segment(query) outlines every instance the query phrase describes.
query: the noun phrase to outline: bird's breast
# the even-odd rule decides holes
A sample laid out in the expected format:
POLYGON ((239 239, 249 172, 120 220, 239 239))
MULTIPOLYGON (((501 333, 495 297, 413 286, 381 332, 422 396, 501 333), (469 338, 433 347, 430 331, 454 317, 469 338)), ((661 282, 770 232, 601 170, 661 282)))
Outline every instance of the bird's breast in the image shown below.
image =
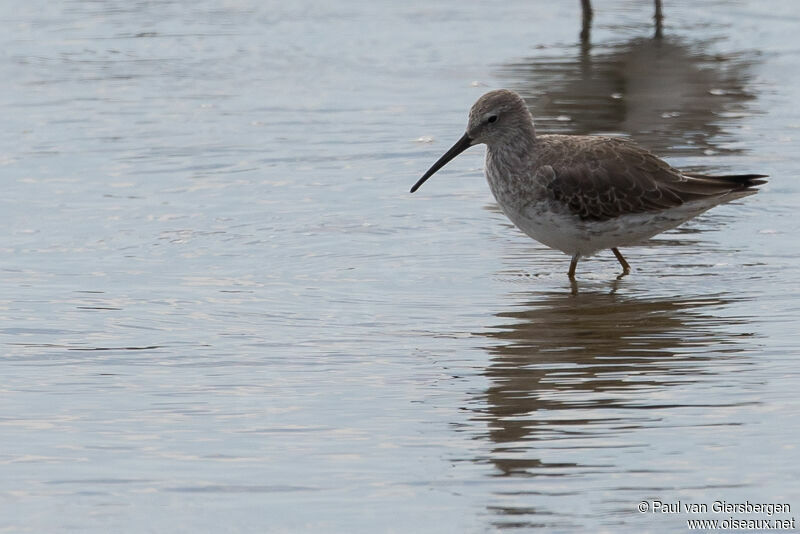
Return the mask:
POLYGON ((535 181, 529 165, 522 161, 518 161, 516 165, 509 163, 507 159, 500 158, 488 151, 485 169, 486 178, 492 193, 498 203, 508 215, 510 211, 521 211, 524 206, 537 202, 543 198, 544 192, 540 184, 535 181))

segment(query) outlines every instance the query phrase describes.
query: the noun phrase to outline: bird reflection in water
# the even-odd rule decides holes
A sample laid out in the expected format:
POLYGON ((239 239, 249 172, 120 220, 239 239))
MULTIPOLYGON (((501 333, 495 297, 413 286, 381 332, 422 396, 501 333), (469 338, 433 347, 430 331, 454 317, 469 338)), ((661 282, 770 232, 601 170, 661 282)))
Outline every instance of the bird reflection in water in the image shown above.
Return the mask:
POLYGON ((592 47, 583 46, 557 47, 538 51, 536 56, 512 61, 500 66, 498 75, 505 85, 522 94, 534 112, 538 130, 545 133, 584 134, 626 134, 643 146, 663 156, 691 156, 739 152, 734 127, 741 118, 752 112, 751 104, 755 97, 748 87, 755 56, 751 54, 719 55, 704 53, 710 43, 698 42, 689 44, 674 36, 661 39, 638 38, 622 43, 608 43, 592 47))
MULTIPOLYGON (((722 373, 722 362, 735 359, 738 365, 750 338, 741 333, 748 323, 744 318, 716 318, 715 312, 733 303, 733 297, 722 295, 664 298, 639 298, 614 291, 615 284, 610 291, 584 291, 576 295, 560 292, 539 294, 512 310, 496 314, 502 323, 486 333, 490 363, 484 372, 490 385, 472 404, 482 407, 476 416, 486 427, 484 438, 492 444, 487 455, 474 461, 494 465, 498 477, 572 477, 601 469, 624 473, 628 464, 597 466, 591 449, 605 450, 604 463, 619 453, 607 452, 610 443, 621 451, 632 446, 629 434, 659 424, 660 416, 649 416, 648 410, 740 405, 718 398, 699 405, 695 395, 678 404, 667 390, 713 380, 722 373)), ((512 507, 493 506, 494 515, 514 516, 513 525, 530 512, 512 507)))

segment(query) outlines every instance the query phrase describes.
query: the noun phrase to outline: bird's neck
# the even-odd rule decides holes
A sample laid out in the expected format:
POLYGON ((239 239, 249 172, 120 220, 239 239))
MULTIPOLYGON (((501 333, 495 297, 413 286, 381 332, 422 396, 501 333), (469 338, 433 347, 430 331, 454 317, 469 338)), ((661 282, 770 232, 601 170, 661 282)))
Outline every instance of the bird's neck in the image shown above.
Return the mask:
POLYGON ((485 172, 490 188, 498 203, 506 214, 514 220, 513 215, 519 204, 527 198, 525 192, 530 180, 530 172, 536 157, 537 145, 532 125, 530 130, 522 130, 500 143, 494 144, 487 147, 485 172))
POLYGON ((536 151, 536 137, 534 128, 532 123, 527 127, 519 128, 515 130, 513 135, 509 135, 500 142, 489 145, 487 149, 487 167, 492 166, 498 171, 504 171, 503 174, 515 171, 524 172, 528 165, 535 155, 536 151))

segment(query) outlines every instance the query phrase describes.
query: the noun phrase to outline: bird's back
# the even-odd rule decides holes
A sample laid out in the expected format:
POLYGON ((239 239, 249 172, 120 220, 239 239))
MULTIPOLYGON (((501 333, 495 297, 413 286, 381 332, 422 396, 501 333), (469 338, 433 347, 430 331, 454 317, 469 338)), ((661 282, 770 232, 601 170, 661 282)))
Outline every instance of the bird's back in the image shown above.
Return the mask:
POLYGON ((542 135, 537 137, 532 165, 533 178, 540 183, 550 200, 584 220, 606 220, 624 215, 651 212, 673 208, 689 203, 707 204, 706 208, 757 192, 755 186, 765 183, 762 175, 709 176, 679 171, 647 150, 626 139, 597 136, 542 135))

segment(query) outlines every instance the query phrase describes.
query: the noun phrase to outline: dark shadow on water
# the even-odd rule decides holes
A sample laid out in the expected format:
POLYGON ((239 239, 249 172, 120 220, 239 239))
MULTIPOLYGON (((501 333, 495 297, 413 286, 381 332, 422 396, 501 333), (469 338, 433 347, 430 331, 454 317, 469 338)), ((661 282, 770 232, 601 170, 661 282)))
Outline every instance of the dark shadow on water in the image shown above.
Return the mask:
POLYGON ((531 106, 539 131, 543 133, 595 134, 627 134, 644 146, 662 155, 690 155, 737 152, 741 150, 732 129, 740 117, 752 112, 751 103, 756 96, 749 89, 752 68, 759 57, 754 53, 715 55, 705 53, 711 42, 689 43, 671 36, 663 39, 637 38, 623 43, 606 43, 592 47, 579 45, 539 50, 534 56, 513 60, 501 66, 497 75, 524 96, 531 106))
MULTIPOLYGON (((718 294, 690 297, 642 298, 630 295, 630 288, 618 292, 619 281, 602 286, 584 287, 576 294, 561 291, 532 295, 530 300, 496 315, 503 323, 482 334, 489 342, 490 363, 484 373, 491 385, 470 404, 481 407, 474 417, 487 429, 481 438, 491 443, 488 454, 472 461, 495 466, 495 476, 522 480, 575 478, 601 471, 623 475, 631 466, 608 464, 608 457, 622 457, 624 448, 642 445, 630 435, 639 430, 665 424, 653 410, 739 406, 728 399, 710 397, 698 404, 696 396, 677 405, 668 390, 713 380, 723 371, 714 370, 722 363, 734 358, 741 360, 740 352, 750 346, 749 337, 741 332, 748 323, 744 318, 718 318, 714 313, 733 302, 733 297, 718 294), (604 465, 595 465, 598 451, 611 447, 616 453, 605 453, 604 465), (587 457, 587 461, 553 462, 552 457, 587 457)), ((522 520, 536 526, 543 516, 512 507, 492 506, 490 512, 497 517, 496 527, 513 527, 522 520)), ((549 482, 527 488, 533 492, 564 485, 549 482)))

